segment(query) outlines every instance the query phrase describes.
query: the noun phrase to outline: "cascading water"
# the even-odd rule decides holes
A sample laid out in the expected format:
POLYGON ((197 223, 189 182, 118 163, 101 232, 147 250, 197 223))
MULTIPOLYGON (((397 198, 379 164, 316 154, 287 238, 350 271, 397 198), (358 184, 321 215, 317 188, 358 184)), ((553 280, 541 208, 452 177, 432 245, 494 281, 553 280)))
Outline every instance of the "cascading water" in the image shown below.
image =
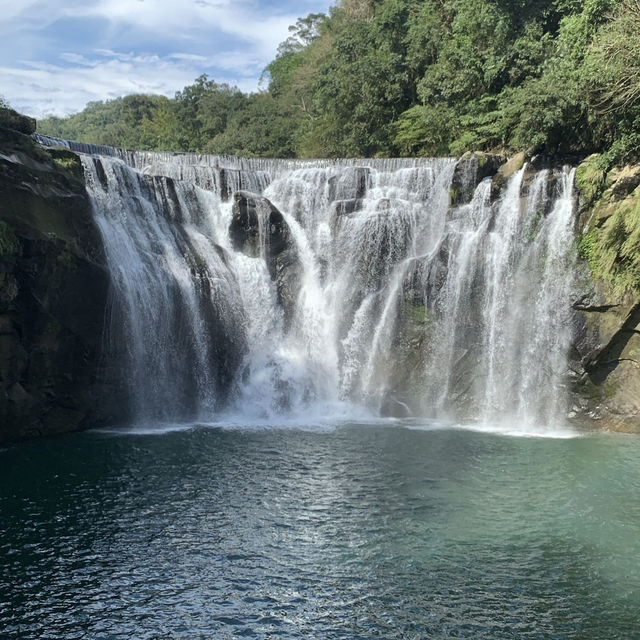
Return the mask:
POLYGON ((454 160, 279 161, 176 154, 127 152, 65 142, 81 153, 97 221, 102 234, 113 284, 111 353, 122 360, 135 420, 219 420, 231 415, 266 420, 329 414, 347 417, 384 413, 493 422, 504 417, 523 425, 551 425, 564 417, 564 383, 569 342, 574 213, 571 170, 518 170, 495 198, 488 178, 472 186, 469 202, 452 207, 449 196, 457 166, 454 160))
POLYGON ((531 178, 526 199, 522 199, 524 167, 510 181, 498 202, 491 204, 489 180, 479 185, 470 204, 453 211, 443 234, 440 253, 423 265, 429 275, 424 306, 432 316, 427 332, 426 362, 428 371, 423 406, 437 413, 465 413, 493 421, 506 417, 522 424, 553 424, 564 411, 566 361, 571 335, 570 304, 574 253, 572 248, 574 219, 573 194, 573 171, 539 171, 531 178))
POLYGON ((122 358, 134 414, 138 418, 203 417, 219 408, 219 393, 235 370, 234 356, 242 347, 246 337, 241 320, 244 308, 239 296, 237 278, 227 264, 226 257, 215 241, 218 234, 215 224, 220 218, 219 201, 213 194, 161 177, 145 178, 122 162, 87 155, 82 157, 88 188, 93 201, 96 220, 103 237, 113 290, 110 344, 112 356, 122 358))

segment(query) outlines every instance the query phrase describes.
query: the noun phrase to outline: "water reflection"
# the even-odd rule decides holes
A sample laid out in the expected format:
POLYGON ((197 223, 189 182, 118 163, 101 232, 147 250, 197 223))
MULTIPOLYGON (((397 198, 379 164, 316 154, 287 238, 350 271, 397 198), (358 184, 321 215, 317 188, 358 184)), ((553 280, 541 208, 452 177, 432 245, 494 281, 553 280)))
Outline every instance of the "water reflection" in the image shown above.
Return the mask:
POLYGON ((638 437, 597 435, 568 439, 515 438, 449 429, 422 431, 385 424, 343 426, 323 431, 195 428, 155 435, 87 433, 10 448, 0 453, 0 631, 2 638, 230 638, 234 637, 327 638, 631 638, 639 628, 640 572, 637 561, 640 527, 638 437))

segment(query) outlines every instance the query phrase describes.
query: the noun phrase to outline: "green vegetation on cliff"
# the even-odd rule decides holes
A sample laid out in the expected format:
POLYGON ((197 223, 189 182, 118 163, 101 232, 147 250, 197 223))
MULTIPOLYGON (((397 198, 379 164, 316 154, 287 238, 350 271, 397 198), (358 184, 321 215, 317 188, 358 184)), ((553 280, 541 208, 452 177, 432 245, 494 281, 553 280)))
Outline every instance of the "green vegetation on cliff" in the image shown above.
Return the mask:
POLYGON ((96 143, 142 149, 164 149, 279 157, 405 155, 457 155, 469 150, 529 151, 551 154, 585 154, 599 150, 608 164, 640 158, 640 1, 631 0, 338 0, 328 15, 312 14, 298 21, 265 72, 268 90, 250 95, 202 76, 170 99, 161 96, 133 95, 105 102, 91 102, 83 112, 65 119, 49 118, 39 124, 42 133, 96 143))
POLYGON ((622 169, 614 169, 608 172, 601 169, 606 159, 595 155, 586 159, 577 170, 577 180, 583 199, 583 205, 590 215, 586 231, 580 241, 579 250, 582 257, 588 260, 592 272, 597 278, 601 278, 613 287, 613 293, 619 296, 630 290, 640 291, 640 167, 626 167, 622 169))

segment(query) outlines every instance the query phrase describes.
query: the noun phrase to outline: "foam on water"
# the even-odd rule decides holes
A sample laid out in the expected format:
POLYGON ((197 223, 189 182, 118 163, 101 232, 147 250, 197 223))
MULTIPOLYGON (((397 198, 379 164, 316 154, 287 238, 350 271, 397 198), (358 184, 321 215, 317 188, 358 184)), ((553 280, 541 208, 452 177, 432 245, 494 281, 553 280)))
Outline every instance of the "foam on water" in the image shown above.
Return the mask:
POLYGON ((412 422, 402 425, 407 429, 419 431, 452 430, 470 431, 492 435, 496 435, 509 437, 530 438, 568 439, 584 437, 585 433, 569 427, 521 424, 506 421, 491 423, 486 421, 480 422, 464 422, 454 423, 442 422, 418 423, 412 422))

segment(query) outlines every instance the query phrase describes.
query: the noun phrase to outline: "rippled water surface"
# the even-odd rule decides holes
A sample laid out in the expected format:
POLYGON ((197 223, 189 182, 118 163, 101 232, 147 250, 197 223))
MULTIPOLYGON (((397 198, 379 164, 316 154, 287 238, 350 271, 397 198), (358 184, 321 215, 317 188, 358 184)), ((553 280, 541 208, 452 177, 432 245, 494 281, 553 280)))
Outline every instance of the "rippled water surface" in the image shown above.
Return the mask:
POLYGON ((604 434, 562 439, 516 437, 451 429, 426 429, 377 424, 315 429, 227 429, 198 427, 154 433, 87 433, 0 449, 0 637, 4 639, 156 638, 549 638, 604 639, 640 637, 640 437, 604 434))

